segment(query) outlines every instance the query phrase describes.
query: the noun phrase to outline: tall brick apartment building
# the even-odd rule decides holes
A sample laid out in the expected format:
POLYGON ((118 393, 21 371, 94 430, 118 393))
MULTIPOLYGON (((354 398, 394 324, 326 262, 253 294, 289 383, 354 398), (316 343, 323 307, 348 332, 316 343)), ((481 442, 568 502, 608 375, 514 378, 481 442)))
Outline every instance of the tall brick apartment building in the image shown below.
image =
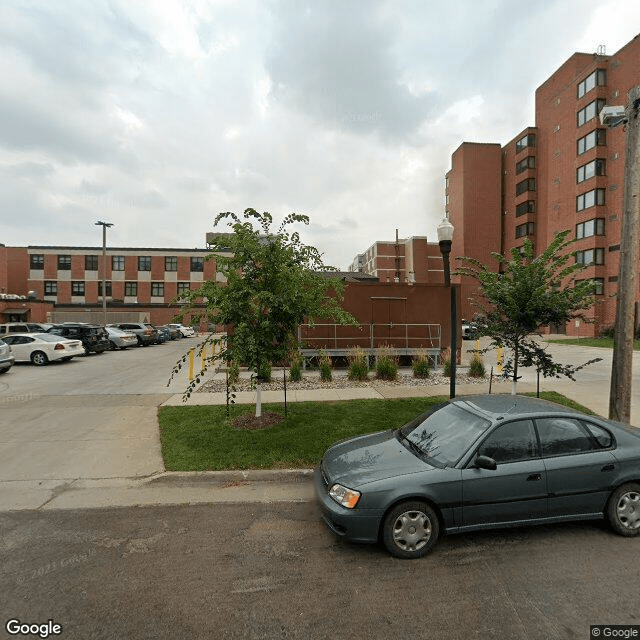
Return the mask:
MULTIPOLYGON (((550 329, 572 335, 591 336, 614 324, 620 249, 626 135, 623 127, 612 129, 601 126, 598 115, 604 105, 626 105, 628 91, 640 82, 640 35, 612 55, 576 53, 535 91, 535 125, 520 132, 506 145, 464 142, 452 155, 451 169, 446 176, 446 210, 455 228, 452 256, 470 256, 490 265, 496 264, 490 253, 494 251, 504 253, 521 246, 528 236, 537 251, 546 248, 556 233, 569 229, 576 242, 577 260, 589 266, 580 277, 593 278, 597 281, 597 303, 591 312, 595 324, 576 323, 550 329)), ((462 281, 462 315, 468 317, 475 312, 468 299, 476 290, 474 282, 462 281)))

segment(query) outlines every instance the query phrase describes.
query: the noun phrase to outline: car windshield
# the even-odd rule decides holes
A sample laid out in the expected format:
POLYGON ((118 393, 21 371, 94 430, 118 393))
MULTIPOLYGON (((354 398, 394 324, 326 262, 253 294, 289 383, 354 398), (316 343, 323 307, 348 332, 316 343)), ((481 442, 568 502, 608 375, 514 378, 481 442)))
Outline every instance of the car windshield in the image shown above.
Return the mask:
POLYGON ((408 440, 412 446, 419 450, 432 462, 439 466, 454 466, 481 434, 489 428, 490 422, 454 404, 446 404, 439 407, 427 416, 423 415, 401 428, 398 433, 400 438, 408 440))

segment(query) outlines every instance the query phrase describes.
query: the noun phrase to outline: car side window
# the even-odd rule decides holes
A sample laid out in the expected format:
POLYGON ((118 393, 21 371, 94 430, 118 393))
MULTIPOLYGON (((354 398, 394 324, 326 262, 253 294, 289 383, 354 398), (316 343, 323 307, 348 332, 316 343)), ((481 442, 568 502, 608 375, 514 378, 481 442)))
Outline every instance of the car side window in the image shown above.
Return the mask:
POLYGON ((543 456, 554 456, 581 453, 595 449, 595 443, 578 420, 561 417, 550 417, 536 420, 539 435, 542 447, 543 456))
POLYGON ((589 432, 595 439, 599 445, 603 448, 608 448, 612 446, 614 441, 611 433, 604 428, 598 425, 588 422, 581 422, 589 432))
POLYGON ((539 456, 537 440, 532 420, 521 420, 507 423, 495 428, 478 449, 477 454, 487 456, 493 459, 498 463, 507 463, 528 460, 539 456))

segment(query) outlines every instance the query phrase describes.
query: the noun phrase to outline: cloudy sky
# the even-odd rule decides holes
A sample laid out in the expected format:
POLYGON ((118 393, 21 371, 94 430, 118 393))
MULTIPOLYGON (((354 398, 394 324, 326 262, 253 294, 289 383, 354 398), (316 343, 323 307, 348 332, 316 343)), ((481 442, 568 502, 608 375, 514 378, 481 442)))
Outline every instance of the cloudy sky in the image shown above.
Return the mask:
POLYGON ((462 141, 507 142, 533 121, 534 90, 575 51, 594 52, 601 43, 611 55, 640 32, 640 3, 629 0, 314 0, 2 0, 0 14, 0 242, 9 245, 101 245, 97 219, 112 222, 107 241, 113 246, 162 247, 201 247, 217 213, 252 207, 280 218, 293 211, 309 215, 311 223, 300 235, 323 252, 327 263, 343 268, 375 241, 422 234, 435 241, 435 229, 444 212, 444 174, 450 167, 450 156, 462 141))

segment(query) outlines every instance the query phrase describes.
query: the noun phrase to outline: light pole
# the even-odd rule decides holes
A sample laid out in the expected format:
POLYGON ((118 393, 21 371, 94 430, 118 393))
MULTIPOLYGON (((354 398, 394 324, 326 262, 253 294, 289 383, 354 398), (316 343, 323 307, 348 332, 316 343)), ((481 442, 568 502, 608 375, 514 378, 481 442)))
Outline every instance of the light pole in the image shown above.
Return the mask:
POLYGON ((103 238, 102 265, 102 299, 103 313, 104 325, 107 326, 106 294, 106 273, 107 269, 106 260, 106 228, 113 226, 113 223, 109 223, 101 221, 95 223, 96 226, 102 226, 103 230, 102 234, 103 238))
POLYGON ((450 289, 450 341, 451 353, 450 388, 450 398, 455 398, 455 392, 457 361, 457 311, 456 288, 451 284, 450 271, 450 255, 454 230, 453 226, 446 216, 437 228, 438 239, 441 252, 443 257, 444 269, 444 285, 450 289))
POLYGON ((635 86, 628 92, 628 107, 616 106, 604 107, 600 114, 601 124, 611 127, 626 124, 626 148, 624 174, 624 212, 622 222, 620 245, 620 259, 612 367, 609 406, 609 418, 630 424, 633 350, 635 328, 634 324, 635 298, 636 293, 635 272, 637 265, 639 235, 638 229, 640 178, 640 86, 635 86))

